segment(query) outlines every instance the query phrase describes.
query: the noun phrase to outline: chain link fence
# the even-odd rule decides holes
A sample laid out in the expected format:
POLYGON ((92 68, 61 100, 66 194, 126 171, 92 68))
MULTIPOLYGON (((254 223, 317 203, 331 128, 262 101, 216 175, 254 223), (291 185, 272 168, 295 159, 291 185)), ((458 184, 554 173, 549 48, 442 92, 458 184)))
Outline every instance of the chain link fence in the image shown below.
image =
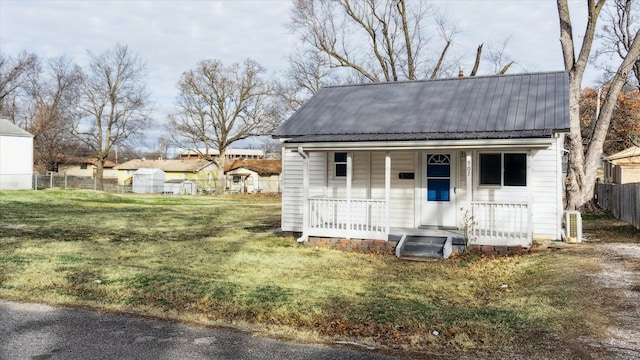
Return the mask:
MULTIPOLYGON (((97 190, 97 181, 95 177, 86 177, 57 174, 49 175, 43 175, 35 174, 32 179, 32 188, 36 190, 41 190, 51 188, 97 190)), ((225 193, 246 193, 250 194, 271 193, 281 193, 280 179, 261 179, 258 181, 248 181, 250 179, 229 177, 226 182, 225 193)), ((216 185, 215 181, 200 180, 172 180, 165 182, 162 191, 156 191, 157 193, 167 195, 208 195, 216 193, 216 185)), ((113 193, 125 194, 134 192, 132 181, 128 181, 125 185, 118 184, 117 179, 103 179, 103 191, 113 193)))

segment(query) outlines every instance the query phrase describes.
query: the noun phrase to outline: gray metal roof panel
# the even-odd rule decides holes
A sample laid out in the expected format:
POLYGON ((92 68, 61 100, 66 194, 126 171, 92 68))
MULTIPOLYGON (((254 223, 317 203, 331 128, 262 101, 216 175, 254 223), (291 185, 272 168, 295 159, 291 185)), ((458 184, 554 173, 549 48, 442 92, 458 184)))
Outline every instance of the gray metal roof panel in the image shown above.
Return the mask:
POLYGON ((568 77, 565 71, 526 74, 474 77, 449 79, 342 86, 323 88, 276 130, 274 137, 286 137, 312 135, 371 134, 430 134, 469 133, 464 138, 474 138, 481 133, 506 132, 513 136, 524 136, 524 130, 552 130, 544 132, 566 131, 569 127, 568 110, 568 77))

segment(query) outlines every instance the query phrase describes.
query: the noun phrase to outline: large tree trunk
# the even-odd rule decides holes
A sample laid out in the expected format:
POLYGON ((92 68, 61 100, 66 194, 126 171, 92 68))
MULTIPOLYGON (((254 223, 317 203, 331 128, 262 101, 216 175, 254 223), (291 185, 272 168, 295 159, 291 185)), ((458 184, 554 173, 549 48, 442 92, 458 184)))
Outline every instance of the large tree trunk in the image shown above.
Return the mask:
POLYGON ((598 17, 606 0, 587 0, 588 10, 587 24, 579 53, 576 57, 573 39, 572 27, 567 0, 557 0, 560 25, 560 40, 562 48, 565 68, 569 74, 569 113, 571 130, 569 140, 570 160, 567 183, 567 209, 580 209, 591 202, 594 193, 596 176, 603 150, 604 142, 618 97, 630 71, 640 55, 639 31, 635 34, 632 44, 610 84, 609 90, 606 94, 603 107, 594 124, 594 133, 587 147, 586 156, 582 143, 579 104, 582 78, 590 55, 598 17))
POLYGON ((96 172, 95 176, 96 190, 100 190, 100 191, 104 190, 103 180, 104 166, 105 160, 103 159, 98 159, 96 168, 96 172))
POLYGON ((217 160, 218 170, 217 170, 216 193, 219 194, 224 194, 225 190, 226 182, 225 176, 224 169, 226 165, 226 149, 219 149, 219 156, 217 160))

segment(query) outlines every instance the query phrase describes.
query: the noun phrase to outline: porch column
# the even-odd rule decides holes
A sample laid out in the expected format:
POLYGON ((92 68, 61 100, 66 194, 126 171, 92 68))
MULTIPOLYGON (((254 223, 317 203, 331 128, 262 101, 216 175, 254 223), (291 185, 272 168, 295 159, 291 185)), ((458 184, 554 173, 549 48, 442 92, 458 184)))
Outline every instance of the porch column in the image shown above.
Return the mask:
POLYGON ((308 156, 304 151, 302 147, 298 147, 298 152, 303 158, 303 216, 302 227, 303 233, 300 239, 298 239, 298 242, 302 242, 307 240, 307 234, 309 226, 309 167, 309 160, 308 156))
POLYGON ((532 169, 533 159, 531 150, 527 151, 526 166, 526 184, 528 196, 527 201, 527 241, 532 244, 533 215, 533 188, 532 169))
POLYGON ((347 166, 346 187, 346 198, 347 220, 346 218, 347 225, 346 234, 347 234, 346 238, 349 239, 351 238, 352 227, 351 220, 351 209, 352 187, 352 179, 353 175, 352 162, 352 153, 347 151, 347 161, 346 168, 347 166))
POLYGON ((390 228, 390 197, 391 175, 391 162, 390 153, 387 151, 385 154, 385 222, 386 220, 385 226, 385 230, 388 235, 390 228))
POLYGON ((467 205, 470 212, 472 208, 472 198, 473 200, 472 191, 473 187, 472 172, 472 153, 468 151, 466 153, 466 191, 467 205))

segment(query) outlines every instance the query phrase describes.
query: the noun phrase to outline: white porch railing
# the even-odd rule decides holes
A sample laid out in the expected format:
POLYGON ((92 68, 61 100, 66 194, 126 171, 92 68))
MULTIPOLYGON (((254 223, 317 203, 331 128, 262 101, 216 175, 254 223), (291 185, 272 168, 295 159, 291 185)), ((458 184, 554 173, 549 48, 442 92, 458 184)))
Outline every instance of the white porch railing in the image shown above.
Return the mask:
POLYGON ((471 238, 479 243, 498 244, 504 245, 530 242, 532 237, 530 219, 528 206, 526 202, 492 202, 472 201, 472 208, 473 224, 471 227, 471 238))
POLYGON ((385 200, 359 199, 353 199, 349 200, 340 198, 309 198, 309 227, 307 232, 309 236, 340 237, 357 238, 386 240, 388 238, 389 230, 385 214, 385 200))

